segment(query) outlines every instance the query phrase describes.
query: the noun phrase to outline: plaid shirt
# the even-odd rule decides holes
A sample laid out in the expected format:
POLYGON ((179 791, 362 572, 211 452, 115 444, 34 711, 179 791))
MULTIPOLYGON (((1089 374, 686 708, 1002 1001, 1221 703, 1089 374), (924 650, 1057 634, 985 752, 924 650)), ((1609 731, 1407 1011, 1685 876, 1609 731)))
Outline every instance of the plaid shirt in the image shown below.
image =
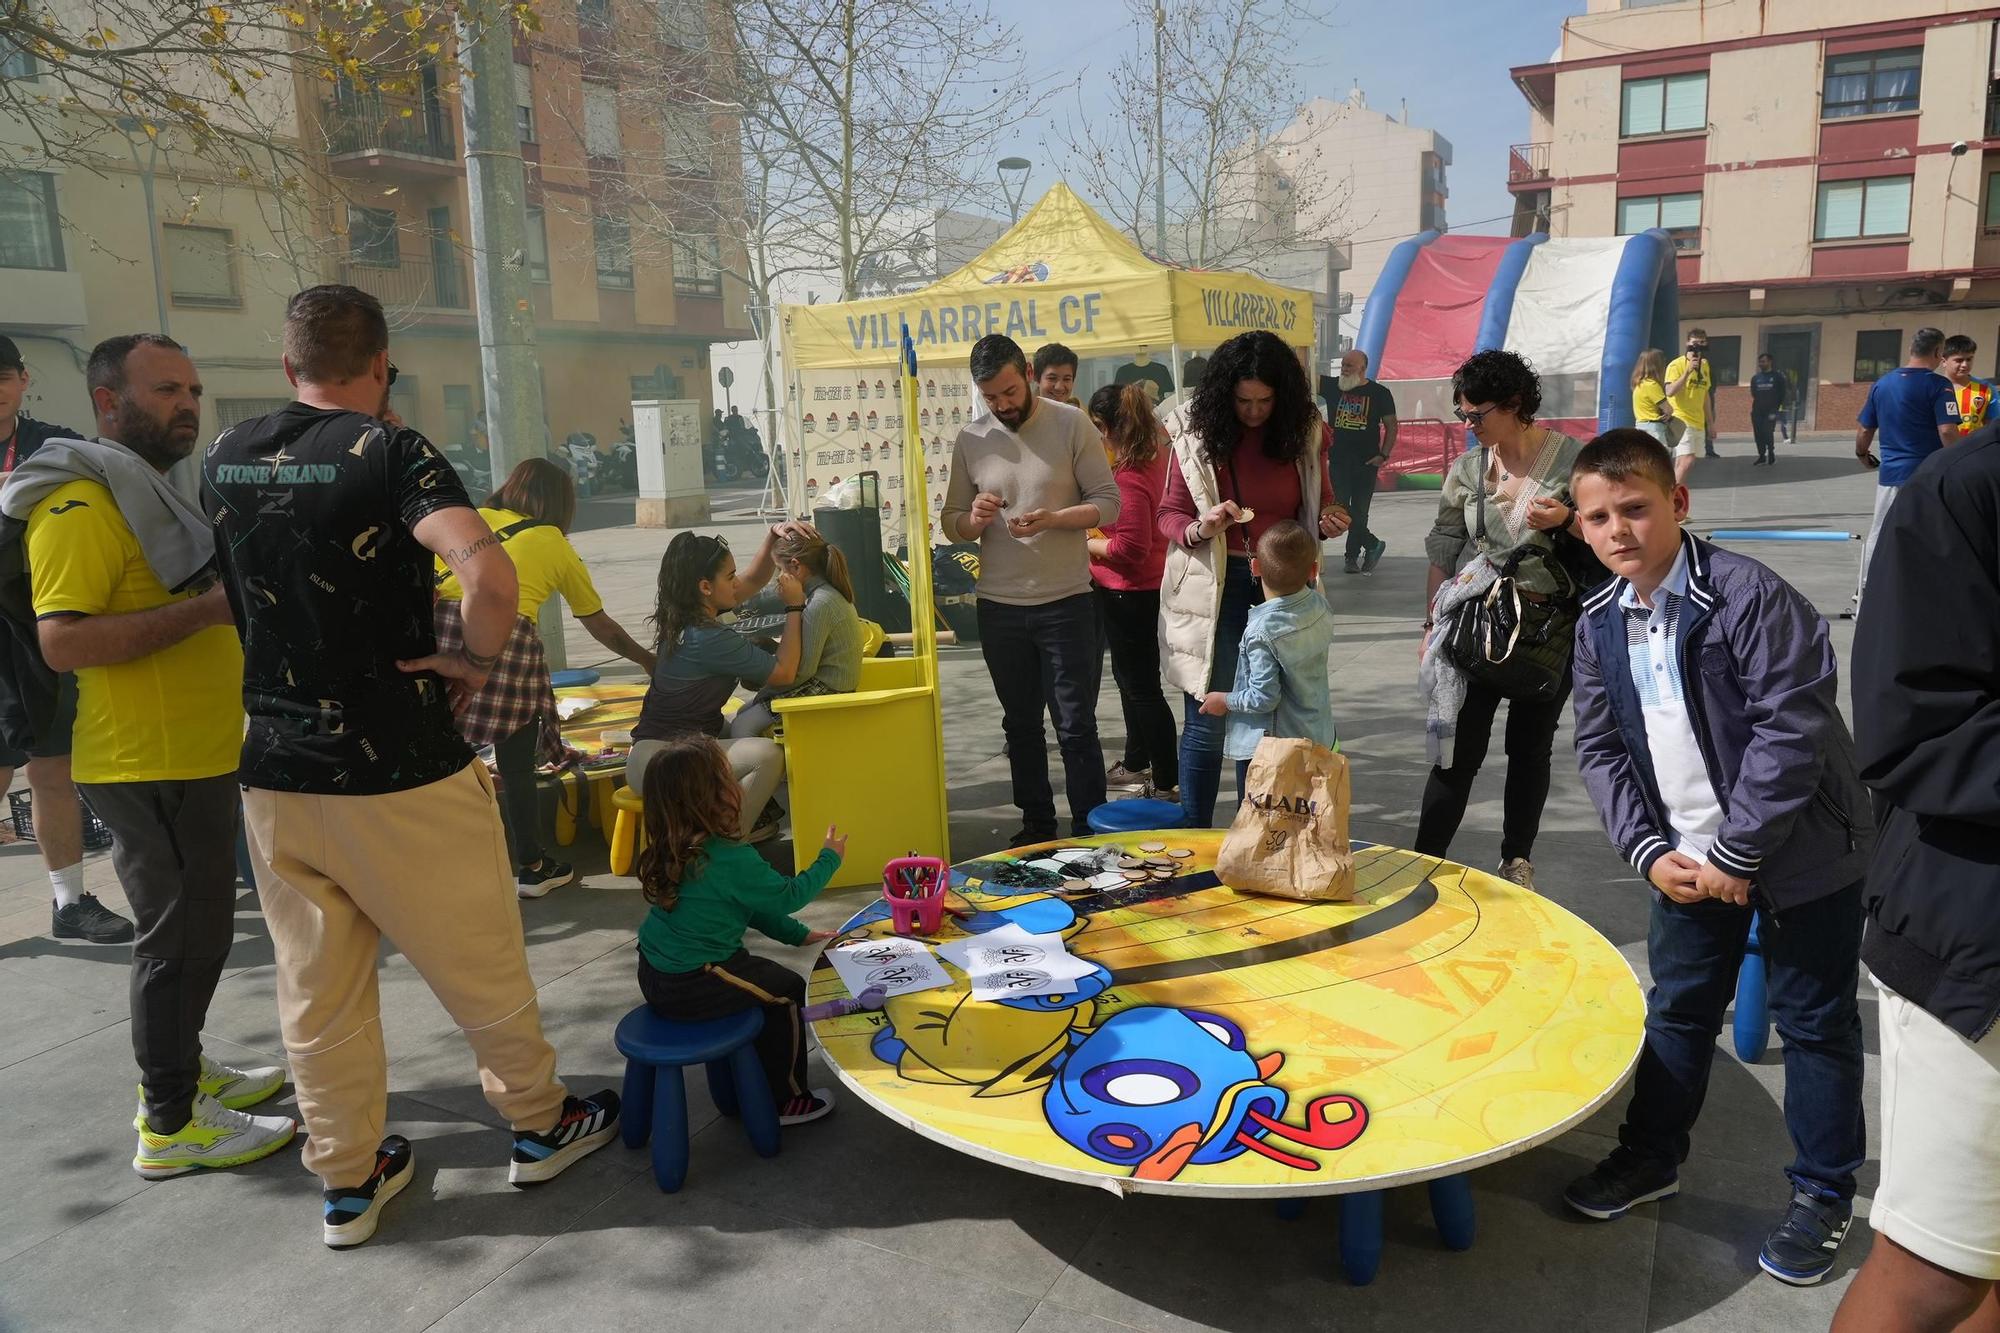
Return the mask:
MULTIPOLYGON (((454 701, 455 718, 462 737, 473 746, 495 745, 531 723, 540 721, 541 735, 537 753, 540 764, 560 764, 566 756, 557 726, 557 708, 543 647, 534 621, 518 615, 513 630, 483 688, 475 694, 458 694, 454 701)), ((463 650, 462 604, 454 599, 436 602, 433 615, 439 654, 450 654, 463 650)))

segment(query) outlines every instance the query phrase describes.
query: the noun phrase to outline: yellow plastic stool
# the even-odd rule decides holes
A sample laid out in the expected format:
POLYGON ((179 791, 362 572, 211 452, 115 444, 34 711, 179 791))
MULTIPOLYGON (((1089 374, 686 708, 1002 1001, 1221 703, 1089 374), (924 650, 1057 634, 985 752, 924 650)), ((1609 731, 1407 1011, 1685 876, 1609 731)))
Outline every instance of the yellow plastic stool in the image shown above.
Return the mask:
POLYGON ((624 876, 631 873, 638 853, 643 848, 645 839, 642 814, 643 806, 639 794, 630 787, 621 787, 613 794, 612 803, 616 812, 610 844, 610 869, 614 875, 624 876))

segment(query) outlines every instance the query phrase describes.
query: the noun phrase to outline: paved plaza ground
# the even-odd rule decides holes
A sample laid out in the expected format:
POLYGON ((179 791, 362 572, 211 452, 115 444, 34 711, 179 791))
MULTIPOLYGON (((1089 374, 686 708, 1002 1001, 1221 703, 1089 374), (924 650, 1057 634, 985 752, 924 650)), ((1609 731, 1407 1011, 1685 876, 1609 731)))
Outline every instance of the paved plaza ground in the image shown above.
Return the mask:
MULTIPOLYGON (((0 1330, 221 1330, 297 1326, 354 1330, 605 1329, 1112 1333, 1116 1330, 1585 1329, 1823 1329, 1873 1237, 1857 1224, 1830 1283, 1795 1291, 1757 1272, 1756 1249, 1788 1198, 1779 1046, 1750 1067, 1722 1048, 1679 1197, 1606 1225, 1569 1215, 1559 1189, 1612 1146, 1623 1098, 1557 1141, 1474 1175, 1481 1238, 1469 1254, 1442 1250, 1418 1189, 1391 1195, 1380 1279, 1357 1290, 1337 1275, 1332 1204, 1287 1223, 1268 1205, 1127 1197, 1027 1177, 921 1140, 846 1095, 832 1119, 790 1132, 779 1159, 759 1160, 691 1080, 692 1170, 681 1194, 658 1193, 643 1155, 613 1144, 539 1191, 509 1188, 503 1127, 481 1097, 467 1045, 400 955, 385 950, 380 997, 391 1065, 391 1127, 414 1141, 417 1176, 365 1248, 336 1254, 319 1243, 317 1187, 290 1150, 245 1169, 149 1184, 131 1172, 133 1087, 126 985, 129 950, 49 940, 47 881, 32 844, 0 847, 0 1330)), ((1355 836, 1407 845, 1424 776, 1422 706, 1413 683, 1433 496, 1399 492, 1375 503, 1389 553, 1373 577, 1332 575, 1337 621, 1331 691, 1353 778, 1355 836)), ((523 907, 529 955, 564 1076, 579 1092, 620 1083, 612 1025, 637 999, 632 934, 645 909, 634 880, 610 876, 601 844, 579 845, 586 881, 523 907)), ((1865 529, 1874 479, 1854 466, 1850 441, 1828 437, 1787 448, 1777 468, 1754 468, 1747 437, 1696 470, 1693 524, 1865 529)), ((1590 920, 1644 976, 1648 892, 1606 843, 1572 764, 1566 727, 1535 865, 1542 892, 1590 920)), ((996 850, 1015 825, 994 697, 976 648, 946 648, 942 665, 954 856, 996 850)), ((232 1063, 281 1063, 269 943, 251 890, 243 890, 235 950, 208 1019, 206 1048, 232 1063)), ((630 501, 588 503, 577 539, 616 618, 641 633, 666 533, 630 528, 630 501)), ((1852 591, 1859 543, 1746 546, 1836 617, 1852 591)), ((1496 863, 1502 762, 1495 746, 1453 855, 1489 869, 1496 863)), ((755 544, 748 492, 730 493, 720 524, 740 553, 755 544)), ((802 914, 813 926, 834 926, 863 899, 836 892, 802 914)), ((90 888, 124 909, 107 854, 85 862, 90 888)), ((1871 1121, 1876 1097, 1875 1002, 1863 984, 1871 1121)), ((569 663, 597 663, 606 654, 571 621, 569 663)), ((1109 679, 1099 716, 1109 737, 1122 734, 1109 679)), ((1865 1215, 1876 1181, 1873 1137, 1857 1210, 1865 1215)), ((763 943, 758 948, 803 970, 811 954, 763 943)), ((1852 623, 1833 619, 1835 644, 1845 664, 1852 623)))

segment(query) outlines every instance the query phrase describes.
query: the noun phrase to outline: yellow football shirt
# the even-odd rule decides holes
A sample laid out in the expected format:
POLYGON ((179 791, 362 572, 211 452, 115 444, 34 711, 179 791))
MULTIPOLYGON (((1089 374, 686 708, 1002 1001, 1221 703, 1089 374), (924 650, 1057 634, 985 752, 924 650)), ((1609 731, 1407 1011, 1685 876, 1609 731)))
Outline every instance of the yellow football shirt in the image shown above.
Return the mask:
POLYGON ((1649 377, 1641 380, 1634 388, 1632 396, 1636 420, 1643 423, 1658 422, 1665 418, 1666 397, 1662 383, 1649 377))
MULTIPOLYGON (((1688 377, 1680 392, 1670 396, 1675 416, 1685 422, 1690 431, 1701 433, 1705 430, 1707 419, 1708 394, 1713 382, 1712 364, 1705 358, 1688 377)), ((1674 358, 1665 371, 1665 381, 1671 383, 1688 370, 1688 359, 1683 356, 1674 358)))
MULTIPOLYGON (((73 735, 72 766, 75 781, 90 783, 189 780, 231 774, 238 768, 244 732, 242 649, 234 626, 208 627, 163 650, 129 662, 77 669, 78 711, 73 735)), ((159 581, 108 489, 97 482, 80 480, 63 485, 43 500, 29 517, 26 536, 35 614, 116 615, 150 610, 195 594, 171 594, 159 581)))
MULTIPOLYGON (((601 612, 604 605, 579 554, 561 530, 552 524, 536 524, 504 539, 503 548, 515 565, 519 587, 519 614, 532 620, 552 593, 559 591, 574 617, 582 618, 601 612)), ((440 578, 437 591, 438 600, 462 600, 463 588, 440 558, 435 565, 440 578)), ((527 517, 507 509, 479 508, 478 512, 497 534, 527 517)))

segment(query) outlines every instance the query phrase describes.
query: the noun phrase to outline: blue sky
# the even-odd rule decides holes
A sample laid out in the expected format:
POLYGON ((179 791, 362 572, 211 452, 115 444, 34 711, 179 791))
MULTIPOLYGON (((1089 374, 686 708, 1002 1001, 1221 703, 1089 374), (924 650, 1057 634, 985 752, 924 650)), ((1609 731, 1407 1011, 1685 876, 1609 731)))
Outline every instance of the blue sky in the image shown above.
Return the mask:
MULTIPOLYGON (((1410 122, 1438 131, 1454 145, 1448 214, 1454 228, 1504 235, 1512 206, 1505 178, 1507 147, 1527 138, 1527 106, 1507 75, 1511 66, 1545 61, 1558 45, 1562 19, 1582 11, 1584 0, 1463 0, 1321 0, 1332 17, 1326 27, 1305 34, 1306 94, 1340 99, 1358 79, 1372 108, 1393 111, 1407 98, 1410 122)), ((1031 71, 1070 80, 1083 75, 1085 111, 1104 106, 1090 97, 1091 71, 1108 71, 1134 39, 1118 0, 1006 0, 996 7, 1012 18, 1025 44, 1036 50, 1031 71)), ((1026 196, 1033 200, 1057 178, 1060 146, 1049 125, 1077 106, 1072 95, 1046 113, 1024 121, 998 154, 1017 153, 1036 163, 1026 196)))

